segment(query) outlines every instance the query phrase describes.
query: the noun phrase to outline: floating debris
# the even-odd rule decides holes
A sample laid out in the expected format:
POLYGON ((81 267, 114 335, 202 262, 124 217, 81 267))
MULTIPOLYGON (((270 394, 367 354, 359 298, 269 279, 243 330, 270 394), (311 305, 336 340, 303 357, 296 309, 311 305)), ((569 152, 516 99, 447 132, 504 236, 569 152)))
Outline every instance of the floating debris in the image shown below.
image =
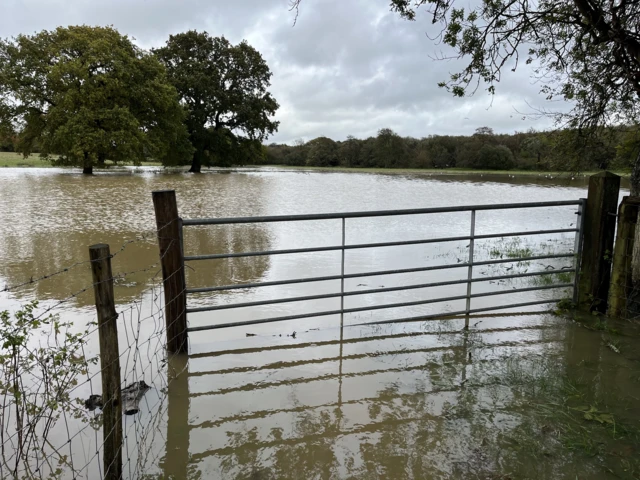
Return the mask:
POLYGON ((86 400, 84 404, 86 408, 90 411, 94 411, 97 407, 98 408, 102 409, 103 405, 102 396, 100 395, 93 394, 86 400))
POLYGON ((619 348, 614 345, 613 344, 609 342, 606 346, 614 352, 618 354, 620 354, 620 352, 619 348))
MULTIPOLYGON (((143 380, 135 382, 122 389, 121 392, 124 414, 127 415, 132 415, 138 413, 139 409, 139 403, 143 396, 151 387, 143 380)), ((103 410, 103 400, 102 395, 93 394, 84 402, 85 406, 89 411, 93 411, 98 408, 103 410)))
POLYGON ((141 381, 135 382, 122 389, 121 394, 122 396, 124 415, 132 415, 138 413, 139 409, 139 403, 143 396, 151 387, 142 380, 141 381))

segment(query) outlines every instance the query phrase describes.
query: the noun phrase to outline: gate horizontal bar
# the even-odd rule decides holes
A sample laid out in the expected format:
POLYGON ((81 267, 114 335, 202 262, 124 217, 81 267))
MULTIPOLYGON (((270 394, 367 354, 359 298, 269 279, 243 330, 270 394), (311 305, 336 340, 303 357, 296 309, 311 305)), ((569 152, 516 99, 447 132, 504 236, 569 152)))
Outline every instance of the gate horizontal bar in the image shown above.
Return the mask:
MULTIPOLYGON (((390 304, 374 305, 338 310, 326 311, 297 315, 279 317, 207 326, 191 327, 186 330, 191 331, 199 331, 239 326, 243 326, 306 318, 334 315, 348 313, 354 313, 392 308, 398 308, 461 300, 468 298, 467 295, 460 295, 448 297, 390 304)), ((497 291, 474 294, 469 297, 475 298, 532 291, 571 287, 573 284, 558 284, 545 286, 531 287, 501 291, 497 291)), ((218 308, 212 307, 204 307, 201 309, 190 309, 186 311, 189 313, 209 311, 218 308)), ((225 306, 225 308, 236 308, 241 305, 225 306)), ((332 296, 339 297, 339 294, 332 296)))
MULTIPOLYGON (((344 296, 350 296, 374 294, 408 290, 429 288, 462 284, 521 278, 546 275, 552 275, 559 272, 568 273, 575 272, 575 269, 564 269, 556 272, 551 272, 547 271, 485 277, 437 282, 421 284, 355 291, 344 292, 344 296)), ((269 300, 241 303, 191 308, 187 309, 187 313, 198 313, 218 310, 256 306, 303 301, 341 297, 343 293, 332 293, 325 294, 269 300)), ((346 310, 338 313, 353 313, 346 310)), ((532 290, 543 289, 543 287, 536 287, 532 290)), ((454 300, 458 298, 451 297, 450 300, 454 300)))
MULTIPOLYGON (((315 277, 255 283, 239 284, 214 287, 207 287, 187 289, 186 292, 190 294, 253 288, 308 283, 345 279, 362 278, 366 277, 423 272, 437 270, 442 270, 469 267, 470 263, 466 262, 464 263, 440 265, 414 268, 366 272, 350 274, 319 277, 315 277)), ((528 261, 563 258, 574 258, 574 253, 562 254, 536 256, 528 257, 521 257, 473 262, 472 266, 483 266, 495 264, 524 262, 528 261)))
POLYGON ((378 217, 387 216, 410 215, 444 213, 489 210, 567 206, 579 205, 581 200, 567 201, 537 202, 463 206, 414 209, 373 211, 294 215, 267 216, 257 217, 217 218, 189 219, 183 220, 183 226, 212 225, 258 223, 293 221, 328 220, 333 219, 378 217))
POLYGON ((325 299, 338 298, 343 295, 339 292, 335 293, 313 295, 296 297, 281 298, 270 300, 259 301, 231 304, 226 304, 204 307, 199 307, 187 309, 187 313, 193 313, 239 308, 278 304, 325 299))
POLYGON ((359 244, 340 246, 314 247, 295 249, 289 249, 265 251, 235 253, 187 256, 183 257, 185 261, 207 260, 232 258, 276 255, 287 254, 310 253, 328 251, 335 251, 384 247, 414 245, 446 242, 463 241, 474 239, 484 239, 520 236, 527 236, 547 234, 566 233, 574 233, 579 230, 575 228, 569 229, 557 229, 517 232, 478 235, 470 236, 449 237, 406 241, 359 244))

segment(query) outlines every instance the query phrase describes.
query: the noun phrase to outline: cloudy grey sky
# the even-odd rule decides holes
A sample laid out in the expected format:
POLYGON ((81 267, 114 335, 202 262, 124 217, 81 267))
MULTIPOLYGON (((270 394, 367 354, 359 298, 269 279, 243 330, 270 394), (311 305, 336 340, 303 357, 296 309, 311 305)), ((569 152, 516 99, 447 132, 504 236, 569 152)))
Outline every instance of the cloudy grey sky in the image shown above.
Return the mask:
POLYGON ((389 0, 303 0, 297 24, 293 27, 294 13, 289 11, 289 0, 3 0, 0 21, 0 36, 5 37, 73 24, 112 25, 121 32, 134 37, 140 46, 147 48, 162 45, 170 34, 192 29, 205 30, 215 36, 223 35, 235 43, 245 39, 262 53, 273 71, 272 91, 281 106, 276 118, 281 122, 279 132, 268 140, 289 143, 297 139, 309 140, 321 135, 341 140, 348 135, 363 137, 374 135, 380 128, 389 127, 404 136, 421 137, 434 134, 472 134, 476 127, 487 125, 499 132, 523 131, 529 128, 544 129, 552 126, 548 119, 523 118, 523 114, 544 104, 526 66, 505 75, 493 100, 482 88, 472 98, 456 99, 436 85, 438 81, 445 80, 450 72, 456 71, 456 62, 433 60, 436 55, 448 52, 428 38, 427 33, 435 33, 427 15, 420 15, 417 22, 407 22, 389 10, 389 0))

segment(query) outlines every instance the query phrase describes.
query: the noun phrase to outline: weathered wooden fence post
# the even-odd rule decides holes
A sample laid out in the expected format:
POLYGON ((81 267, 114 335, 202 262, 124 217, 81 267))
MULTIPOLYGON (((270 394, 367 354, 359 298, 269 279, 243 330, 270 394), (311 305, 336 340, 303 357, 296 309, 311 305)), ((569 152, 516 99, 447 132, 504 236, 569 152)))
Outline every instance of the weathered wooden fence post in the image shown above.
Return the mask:
POLYGON ((163 277, 165 304, 165 316, 167 336, 167 349, 169 353, 184 353, 188 352, 186 309, 186 288, 182 244, 182 221, 178 214, 175 190, 152 191, 157 228, 160 255, 163 277))
POLYGON ((582 309, 604 313, 607 309, 608 295, 611 272, 611 259, 613 251, 617 207, 620 185, 620 177, 610 172, 602 172, 590 177, 584 224, 582 258, 580 264, 578 306, 582 309))
POLYGON ((613 317, 627 318, 630 314, 634 314, 639 310, 638 299, 638 292, 634 292, 632 262, 637 221, 640 208, 640 197, 633 197, 625 196, 618 210, 618 223, 616 239, 613 255, 613 261, 609 299, 609 309, 607 313, 613 317))
POLYGON ((89 247, 98 324, 102 383, 103 449, 104 480, 120 480, 122 476, 122 424, 121 385, 117 323, 118 314, 115 309, 110 249, 107 244, 97 244, 89 247))

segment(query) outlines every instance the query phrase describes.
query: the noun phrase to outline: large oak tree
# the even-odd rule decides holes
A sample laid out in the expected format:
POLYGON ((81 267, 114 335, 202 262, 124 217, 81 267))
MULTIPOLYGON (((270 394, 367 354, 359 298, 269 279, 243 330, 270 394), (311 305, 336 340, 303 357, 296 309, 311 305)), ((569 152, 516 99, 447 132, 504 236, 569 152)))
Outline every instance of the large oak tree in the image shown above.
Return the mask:
POLYGON ((212 37, 206 32, 189 31, 171 36, 164 47, 154 50, 155 54, 166 66, 170 79, 179 92, 181 100, 188 110, 187 126, 192 144, 195 149, 191 163, 191 172, 200 172, 201 165, 228 165, 250 157, 252 151, 260 151, 261 142, 277 130, 278 123, 272 119, 278 108, 278 104, 269 91, 271 72, 266 62, 259 52, 244 41, 235 46, 223 37, 212 37))
POLYGON ((150 157, 167 163, 176 163, 180 157, 190 158, 191 150, 184 125, 185 111, 179 104, 176 90, 167 80, 164 67, 153 55, 144 52, 133 44, 129 38, 108 27, 71 26, 0 41, 0 123, 12 126, 18 133, 16 149, 27 156, 37 148, 42 156, 49 158, 56 164, 80 166, 85 173, 92 173, 94 165, 103 165, 106 158, 114 162, 129 161, 137 163, 150 157))

